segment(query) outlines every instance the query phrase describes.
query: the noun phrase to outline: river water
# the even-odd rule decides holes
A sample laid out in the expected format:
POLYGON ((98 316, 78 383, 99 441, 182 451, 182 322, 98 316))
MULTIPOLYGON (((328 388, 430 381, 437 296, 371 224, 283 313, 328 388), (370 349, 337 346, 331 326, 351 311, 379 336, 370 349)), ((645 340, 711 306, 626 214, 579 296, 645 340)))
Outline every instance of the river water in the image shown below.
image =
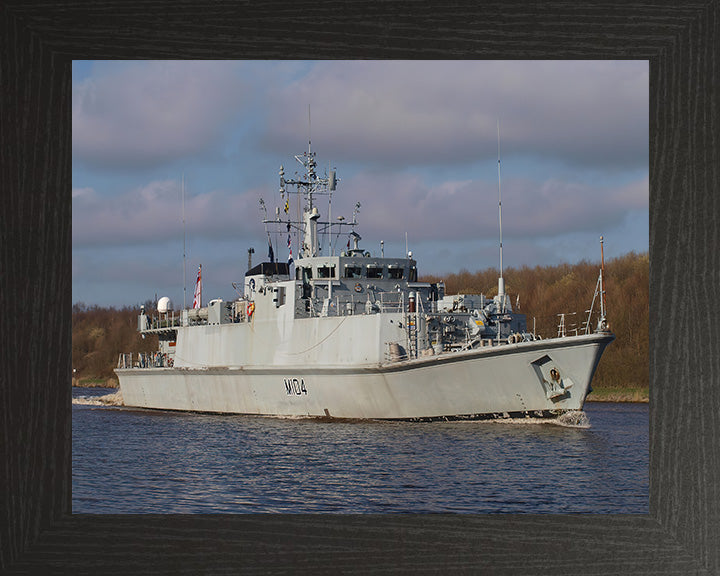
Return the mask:
POLYGON ((373 421, 343 422, 183 413, 130 409, 100 404, 97 399, 115 390, 74 388, 72 411, 72 505, 74 513, 589 513, 648 513, 648 404, 586 403, 584 427, 520 421, 439 422, 421 423, 373 421))

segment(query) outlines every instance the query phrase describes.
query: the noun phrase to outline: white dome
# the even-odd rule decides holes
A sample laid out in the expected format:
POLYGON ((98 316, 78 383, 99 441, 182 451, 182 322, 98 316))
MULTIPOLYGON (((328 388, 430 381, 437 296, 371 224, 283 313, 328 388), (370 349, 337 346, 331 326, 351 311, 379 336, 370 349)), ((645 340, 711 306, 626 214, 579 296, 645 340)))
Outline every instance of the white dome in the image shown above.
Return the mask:
POLYGON ((165 313, 172 310, 173 306, 172 302, 169 297, 165 296, 159 299, 157 305, 157 309, 159 313, 165 313))

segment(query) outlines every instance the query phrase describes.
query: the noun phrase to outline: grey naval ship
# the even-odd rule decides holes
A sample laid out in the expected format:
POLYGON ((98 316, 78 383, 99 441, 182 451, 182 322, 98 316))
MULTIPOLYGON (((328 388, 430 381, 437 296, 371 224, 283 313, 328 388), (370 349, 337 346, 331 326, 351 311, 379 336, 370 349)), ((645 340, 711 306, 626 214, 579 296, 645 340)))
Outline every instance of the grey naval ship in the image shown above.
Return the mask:
POLYGON ((419 282, 417 264, 410 251, 400 258, 374 254, 358 245, 362 237, 355 231, 360 203, 356 204, 352 220, 331 219, 332 196, 339 182, 334 169, 319 175, 314 151, 309 150, 294 157, 303 167, 302 174, 288 180, 280 167, 280 203, 271 219, 262 198, 260 203, 269 245, 268 260, 248 268, 243 283, 232 283, 238 295, 231 300, 213 299, 205 307, 197 300, 192 308, 175 311, 168 297, 159 298, 155 311, 140 310, 137 329, 144 335, 157 334, 160 348, 153 354, 120 354, 116 371, 124 406, 171 410, 313 418, 431 420, 537 417, 552 418, 582 409, 602 353, 614 338, 606 319, 602 266, 584 328, 568 333, 561 324, 557 337, 543 338, 528 329, 525 315, 514 312, 502 278, 502 213, 500 208, 500 270, 497 295, 446 294, 443 282, 419 282), (273 239, 288 249, 288 262, 274 258, 273 239), (328 218, 322 222, 317 201, 327 196, 328 218), (337 255, 332 243, 342 236, 341 249, 337 255), (298 216, 291 220, 290 200, 298 216), (320 249, 329 238, 326 254, 320 249), (291 256, 295 244, 297 261, 291 256))

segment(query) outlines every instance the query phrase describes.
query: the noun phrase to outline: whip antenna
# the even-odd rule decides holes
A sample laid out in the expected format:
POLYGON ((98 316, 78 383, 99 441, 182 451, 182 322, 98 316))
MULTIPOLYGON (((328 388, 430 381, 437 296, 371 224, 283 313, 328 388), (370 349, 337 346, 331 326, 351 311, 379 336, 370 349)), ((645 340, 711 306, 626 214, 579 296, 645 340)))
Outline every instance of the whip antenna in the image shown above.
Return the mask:
POLYGON ((186 244, 185 221, 185 202, 184 179, 184 172, 182 175, 182 212, 183 234, 183 309, 186 309, 186 244))
POLYGON ((498 295, 500 302, 502 313, 505 309, 505 295, 503 273, 503 253, 502 230, 502 213, 501 190, 501 174, 500 151, 500 137, 499 118, 497 121, 497 143, 498 159, 497 163, 498 167, 498 172, 499 224, 499 263, 500 273, 498 281, 498 295))

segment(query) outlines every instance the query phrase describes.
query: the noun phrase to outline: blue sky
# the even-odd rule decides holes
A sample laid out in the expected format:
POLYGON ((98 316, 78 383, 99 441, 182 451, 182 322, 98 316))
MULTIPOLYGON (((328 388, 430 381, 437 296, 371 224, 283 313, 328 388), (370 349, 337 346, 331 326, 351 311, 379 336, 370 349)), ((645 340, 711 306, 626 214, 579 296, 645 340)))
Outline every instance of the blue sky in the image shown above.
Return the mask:
MULTIPOLYGON (((464 268, 473 271, 498 266, 498 225, 497 124, 500 120, 504 266, 515 267, 599 260, 599 236, 604 235, 606 257, 648 250, 649 69, 646 61, 79 61, 73 63, 73 302, 103 305, 133 305, 167 294, 179 309, 183 303, 183 282, 191 303, 197 264, 203 265, 203 299, 234 297, 232 282, 241 282, 247 267, 247 248, 255 248, 254 263, 268 254, 259 200, 262 196, 271 212, 280 205, 278 171, 281 164, 290 176, 299 167, 293 156, 307 150, 309 132, 321 174, 331 165, 341 180, 333 197, 332 215, 351 218, 355 202, 362 202, 358 225, 362 246, 376 254, 383 239, 386 257, 403 255, 406 235, 421 272, 442 275, 464 268), (187 272, 183 280, 182 174, 185 178, 185 236, 187 272)), ((283 241, 275 251, 279 260, 288 257, 283 241)))

